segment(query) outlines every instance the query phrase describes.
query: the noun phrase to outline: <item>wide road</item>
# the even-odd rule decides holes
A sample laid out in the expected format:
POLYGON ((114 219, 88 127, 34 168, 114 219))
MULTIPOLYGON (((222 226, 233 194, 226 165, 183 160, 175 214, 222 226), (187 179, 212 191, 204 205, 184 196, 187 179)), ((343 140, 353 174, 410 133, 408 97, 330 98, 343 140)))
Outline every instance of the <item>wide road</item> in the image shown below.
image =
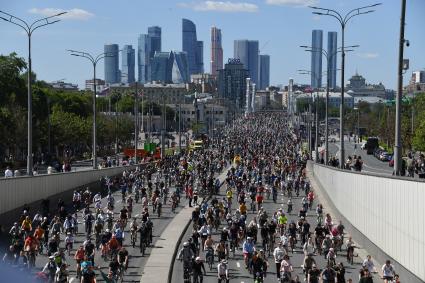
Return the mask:
MULTIPOLYGON (((231 278, 230 282, 239 282, 244 283, 249 282, 253 282, 253 278, 245 268, 242 251, 242 249, 237 250, 234 258, 230 256, 228 263, 231 278)), ((361 249, 356 249, 356 253, 361 255, 354 259, 354 265, 352 266, 347 263, 345 258, 346 250, 344 245, 342 252, 338 254, 336 262, 342 261, 346 269, 346 280, 352 278, 354 283, 358 281, 359 271, 361 267, 361 262, 367 253, 361 249)), ((289 253, 294 269, 293 276, 298 275, 301 283, 303 280, 303 272, 301 267, 304 257, 300 241, 298 243, 293 254, 289 253)), ((286 207, 287 198, 282 195, 276 204, 271 200, 266 200, 263 206, 266 210, 268 215, 271 215, 285 203, 284 208, 286 212, 286 207)), ((276 268, 272 254, 268 259, 269 268, 264 282, 276 282, 276 268)), ((303 192, 301 195, 293 198, 293 213, 289 214, 288 219, 296 222, 298 219, 297 215, 302 206, 301 203, 303 192)), ((174 266, 173 273, 172 282, 183 282, 183 265, 180 261, 176 261, 174 266)), ((206 264, 207 276, 204 276, 204 282, 217 282, 217 262, 215 262, 213 269, 210 271, 206 264)), ((310 232, 316 227, 316 217, 313 209, 307 214, 307 219, 311 226, 310 232)), ((323 269, 326 264, 325 256, 314 255, 318 268, 323 269)), ((247 220, 247 224, 257 215, 249 211, 247 220)), ((192 230, 189 228, 183 239, 185 242, 190 236, 192 230)), ((219 232, 213 232, 213 239, 217 242, 220 237, 219 232)), ((261 237, 258 231, 257 250, 261 248, 261 237)), ((224 198, 225 185, 221 189, 221 194, 217 199, 224 198)), ((200 257, 205 260, 205 254, 201 250, 200 257)), ((377 275, 374 275, 374 282, 379 282, 377 275)), ((232 207, 235 208, 237 204, 235 198, 232 207)), ((333 223, 339 222, 333 216, 333 223)), ((317 203, 316 199, 313 206, 314 208, 317 203)), ((347 239, 347 233, 344 240, 347 239)), ((221 225, 221 229, 225 226, 221 225)), ((251 206, 248 204, 248 208, 251 206)))
MULTIPOLYGON (((360 155, 363 161, 363 167, 362 172, 377 174, 392 175, 393 171, 393 167, 389 167, 388 162, 381 161, 373 155, 368 155, 366 151, 360 148, 361 144, 357 144, 356 150, 354 147, 354 143, 346 140, 344 143, 345 151, 345 155, 346 159, 349 155, 360 155)), ((339 139, 336 143, 329 143, 329 156, 339 156, 340 146, 339 139)))

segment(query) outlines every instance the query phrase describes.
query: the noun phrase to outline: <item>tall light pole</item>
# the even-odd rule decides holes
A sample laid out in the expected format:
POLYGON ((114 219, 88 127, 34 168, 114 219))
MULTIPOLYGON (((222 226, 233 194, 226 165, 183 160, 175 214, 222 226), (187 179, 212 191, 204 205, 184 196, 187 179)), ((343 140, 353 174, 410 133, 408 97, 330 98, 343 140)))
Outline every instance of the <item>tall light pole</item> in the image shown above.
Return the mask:
POLYGON ((32 71, 31 48, 31 37, 34 31, 39 28, 45 26, 53 24, 60 21, 59 19, 50 20, 53 18, 66 14, 66 12, 62 12, 54 15, 37 20, 30 24, 23 20, 17 17, 5 12, 0 10, 0 19, 11 23, 22 28, 27 35, 28 39, 28 57, 27 90, 27 108, 28 106, 27 128, 27 175, 32 176, 33 174, 33 168, 32 133, 32 71))
POLYGON ((88 59, 92 64, 93 68, 93 82, 94 90, 92 98, 93 117, 92 134, 92 151, 93 165, 93 169, 97 169, 97 156, 96 151, 97 153, 96 132, 96 91, 97 93, 96 84, 96 66, 99 61, 107 57, 113 57, 115 56, 107 53, 101 53, 96 56, 94 56, 86 52, 79 51, 73 50, 66 50, 70 52, 70 55, 74 56, 81 57, 88 59))
POLYGON ((404 37, 405 21, 406 0, 402 0, 401 3, 400 33, 399 46, 398 69, 398 86, 396 98, 396 110, 395 133, 394 160, 394 171, 396 175, 400 175, 402 167, 402 159, 401 130, 401 105, 402 101, 403 81, 403 67, 404 45, 406 41, 404 37))
MULTIPOLYGON (((327 84, 326 88, 325 109, 325 159, 324 161, 327 166, 329 159, 329 146, 328 142, 329 130, 328 116, 329 100, 329 95, 330 75, 331 71, 333 71, 331 68, 331 61, 333 57, 337 55, 338 52, 342 52, 342 50, 338 50, 330 55, 325 49, 303 45, 299 47, 307 49, 304 51, 312 52, 319 51, 321 52, 323 56, 325 56, 327 63, 327 84)), ((354 45, 345 47, 346 48, 356 48, 360 46, 358 45, 354 45)), ((345 52, 355 51, 353 49, 345 49, 345 52)))
POLYGON ((374 11, 369 8, 372 8, 382 4, 383 3, 377 3, 375 4, 357 8, 351 10, 343 16, 338 12, 332 9, 310 6, 309 7, 315 10, 313 14, 333 17, 337 19, 341 26, 341 58, 341 92, 340 115, 340 166, 343 170, 345 162, 344 141, 344 121, 343 123, 344 115, 344 89, 345 81, 344 77, 345 73, 345 48, 344 44, 345 28, 350 19, 354 18, 353 17, 374 12, 374 11))

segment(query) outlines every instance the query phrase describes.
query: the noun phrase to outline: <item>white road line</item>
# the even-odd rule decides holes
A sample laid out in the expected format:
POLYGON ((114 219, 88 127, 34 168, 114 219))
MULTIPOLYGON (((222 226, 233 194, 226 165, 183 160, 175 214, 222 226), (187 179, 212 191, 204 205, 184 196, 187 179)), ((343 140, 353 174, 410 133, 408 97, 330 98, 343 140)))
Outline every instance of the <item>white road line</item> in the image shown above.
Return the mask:
POLYGON ((236 262, 236 265, 239 269, 240 267, 240 263, 238 262, 236 262))

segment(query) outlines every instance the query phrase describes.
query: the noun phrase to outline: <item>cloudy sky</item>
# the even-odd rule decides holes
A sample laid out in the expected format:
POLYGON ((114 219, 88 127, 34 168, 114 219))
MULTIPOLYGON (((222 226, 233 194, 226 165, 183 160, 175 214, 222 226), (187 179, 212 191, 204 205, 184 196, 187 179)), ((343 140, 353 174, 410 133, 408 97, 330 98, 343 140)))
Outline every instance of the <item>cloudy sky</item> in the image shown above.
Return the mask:
MULTIPOLYGON (((78 84, 83 87, 84 80, 92 77, 92 72, 87 61, 69 55, 65 49, 82 50, 96 54, 102 52, 104 43, 131 44, 137 49, 137 38, 139 34, 146 33, 148 26, 157 25, 162 27, 162 51, 181 50, 181 18, 188 18, 196 24, 198 39, 204 41, 204 60, 205 70, 209 72, 210 52, 210 27, 216 26, 222 29, 224 55, 225 61, 233 55, 233 39, 248 39, 259 40, 261 53, 271 55, 271 84, 286 84, 290 76, 300 83, 309 83, 309 78, 304 75, 298 75, 296 69, 310 69, 310 55, 297 46, 311 44, 311 29, 323 29, 325 48, 328 31, 337 31, 340 46, 340 27, 335 18, 313 15, 308 5, 312 5, 334 9, 343 13, 355 8, 376 3, 374 0, 227 0, 220 1, 176 0, 21 0, 18 1, 2 1, 1 10, 31 22, 39 18, 63 11, 69 12, 61 17, 62 21, 35 31, 33 35, 33 69, 41 80, 52 81, 61 79, 78 84)), ((346 45, 360 44, 360 48, 346 56, 347 79, 357 71, 371 83, 384 83, 387 88, 396 88, 399 26, 400 12, 400 0, 380 0, 384 4, 377 7, 374 13, 355 17, 350 21, 346 29, 346 45)), ((425 69, 425 19, 423 15, 425 8, 425 0, 408 0, 406 20, 406 37, 410 42, 410 46, 406 50, 405 57, 410 59, 410 69, 404 78, 407 82, 412 70, 425 69)), ((27 43, 25 34, 20 28, 5 21, 0 21, 0 54, 16 52, 23 57, 27 56, 27 43)), ((98 68, 98 77, 104 78, 103 63, 98 68)))

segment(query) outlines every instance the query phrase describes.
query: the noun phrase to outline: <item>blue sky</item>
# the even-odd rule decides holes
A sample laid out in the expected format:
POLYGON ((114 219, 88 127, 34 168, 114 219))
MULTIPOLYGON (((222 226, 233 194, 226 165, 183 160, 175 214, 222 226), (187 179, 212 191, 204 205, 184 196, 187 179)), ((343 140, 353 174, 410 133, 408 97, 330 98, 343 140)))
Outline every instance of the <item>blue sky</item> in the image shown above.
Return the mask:
MULTIPOLYGON (((222 29, 224 58, 233 57, 233 39, 253 39, 260 41, 261 53, 271 55, 271 84, 287 84, 289 77, 294 78, 296 82, 309 83, 309 78, 304 75, 298 75, 296 69, 310 69, 310 55, 297 46, 311 43, 311 29, 324 29, 324 46, 326 46, 327 31, 338 31, 338 47, 340 43, 340 26, 333 17, 320 17, 312 14, 308 4, 330 8, 343 12, 362 6, 377 3, 373 0, 229 0, 216 1, 182 0, 22 0, 11 1, 2 0, 0 10, 13 14, 28 21, 32 21, 55 11, 69 11, 68 15, 60 22, 33 32, 33 69, 40 79, 49 81, 64 79, 69 82, 78 83, 82 88, 85 79, 92 77, 92 71, 88 61, 68 55, 66 49, 82 50, 94 53, 102 52, 104 43, 131 44, 137 49, 137 38, 140 33, 146 33, 148 26, 157 25, 162 27, 162 50, 181 50, 181 18, 188 18, 196 24, 198 39, 204 41, 204 60, 205 70, 209 72, 210 52, 210 27, 216 26, 222 29)), ((353 18, 348 25, 346 31, 346 45, 360 44, 360 48, 355 52, 348 53, 346 59, 346 79, 352 76, 357 70, 371 83, 383 82, 387 88, 396 88, 399 25, 400 13, 400 0, 379 0, 384 3, 374 13, 353 18)), ((410 77, 411 71, 425 69, 425 19, 423 15, 425 8, 425 0, 408 0, 406 23, 406 39, 410 39, 410 47, 406 48, 405 57, 410 59, 410 69, 405 76, 405 83, 410 77)), ((27 40, 20 28, 4 21, 0 21, 0 54, 7 54, 13 51, 26 58, 27 54, 27 40)), ((98 77, 104 78, 103 63, 98 67, 98 77)))

